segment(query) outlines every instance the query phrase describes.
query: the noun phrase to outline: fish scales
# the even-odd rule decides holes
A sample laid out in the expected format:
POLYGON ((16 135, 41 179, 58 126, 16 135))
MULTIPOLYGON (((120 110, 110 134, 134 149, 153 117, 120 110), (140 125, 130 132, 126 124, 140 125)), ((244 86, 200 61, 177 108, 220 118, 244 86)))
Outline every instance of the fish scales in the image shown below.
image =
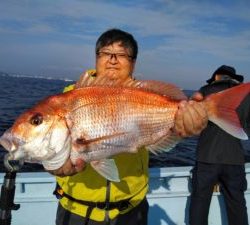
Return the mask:
POLYGON ((84 104, 83 108, 80 102, 77 103, 79 110, 74 110, 74 112, 70 113, 70 120, 74 120, 76 125, 72 132, 72 137, 76 136, 80 133, 85 134, 84 139, 95 139, 95 138, 109 135, 111 136, 115 135, 116 137, 104 141, 102 145, 97 146, 93 144, 86 152, 81 152, 85 156, 81 156, 87 161, 90 161, 94 159, 100 159, 105 156, 99 153, 102 152, 106 156, 112 154, 126 151, 127 152, 135 152, 139 146, 155 143, 162 135, 166 134, 173 125, 174 115, 177 108, 177 101, 170 104, 168 99, 158 95, 152 94, 146 97, 147 93, 139 90, 119 89, 111 89, 105 90, 105 96, 102 96, 101 101, 99 96, 91 90, 84 93, 87 99, 91 99, 91 104, 84 104), (119 143, 120 146, 114 149, 105 147, 109 145, 117 146, 115 143, 119 143), (131 142, 135 144, 130 145, 131 142))

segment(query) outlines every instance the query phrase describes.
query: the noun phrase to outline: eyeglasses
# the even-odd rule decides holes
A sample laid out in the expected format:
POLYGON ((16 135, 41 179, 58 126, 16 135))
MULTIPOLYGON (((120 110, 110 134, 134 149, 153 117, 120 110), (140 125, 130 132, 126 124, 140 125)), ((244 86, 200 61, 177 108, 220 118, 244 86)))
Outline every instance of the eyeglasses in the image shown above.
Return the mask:
POLYGON ((96 53, 98 57, 99 57, 105 60, 110 60, 114 57, 115 59, 119 61, 124 60, 134 59, 133 58, 133 57, 125 53, 114 53, 110 52, 100 51, 96 53))

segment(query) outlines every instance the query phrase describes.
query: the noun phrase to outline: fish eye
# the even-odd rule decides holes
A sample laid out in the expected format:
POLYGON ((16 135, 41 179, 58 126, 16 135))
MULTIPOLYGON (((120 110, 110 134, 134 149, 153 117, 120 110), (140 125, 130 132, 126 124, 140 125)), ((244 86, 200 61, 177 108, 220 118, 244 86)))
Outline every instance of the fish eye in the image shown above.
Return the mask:
POLYGON ((35 114, 35 115, 31 117, 30 122, 31 124, 36 126, 40 125, 43 121, 43 117, 42 114, 39 113, 35 114))

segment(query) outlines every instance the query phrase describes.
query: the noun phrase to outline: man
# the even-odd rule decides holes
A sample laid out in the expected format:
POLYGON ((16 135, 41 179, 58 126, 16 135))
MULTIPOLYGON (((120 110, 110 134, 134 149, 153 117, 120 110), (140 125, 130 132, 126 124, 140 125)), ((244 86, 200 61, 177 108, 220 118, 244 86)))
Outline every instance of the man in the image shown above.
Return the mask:
MULTIPOLYGON (((65 224, 70 225, 86 224, 90 225, 105 224, 120 225, 124 224, 137 225, 147 225, 148 204, 146 197, 148 186, 148 161, 149 155, 147 149, 143 149, 134 154, 124 153, 114 157, 119 173, 121 182, 111 182, 106 180, 98 174, 88 165, 84 166, 84 162, 78 162, 76 166, 72 165, 69 159, 62 168, 52 172, 58 176, 57 179, 58 184, 57 193, 61 199, 58 207, 56 224, 61 225, 65 224)), ((103 33, 96 42, 96 71, 90 71, 83 76, 92 76, 94 80, 95 76, 108 76, 113 79, 120 78, 132 77, 133 71, 135 66, 138 50, 137 43, 131 34, 117 29, 112 29, 103 33)), ((175 130, 182 136, 186 136, 198 133, 206 126, 207 120, 206 112, 202 104, 191 102, 181 102, 180 109, 176 116, 176 125, 175 130), (192 123, 193 119, 200 122, 192 123)))
MULTIPOLYGON (((225 200, 227 214, 229 225, 247 225, 248 223, 246 204, 244 196, 244 192, 247 187, 244 164, 244 153, 240 140, 230 135, 217 126, 213 123, 209 121, 207 126, 202 132, 199 139, 197 147, 197 161, 193 170, 192 187, 190 210, 190 225, 208 225, 208 214, 214 185, 219 184, 225 200)), ((221 65, 213 74, 211 78, 206 82, 209 84, 204 86, 198 91, 204 96, 230 88, 243 82, 244 77, 241 75, 237 75, 235 70, 232 66, 221 65)), ((248 95, 238 108, 237 112, 243 127, 249 135, 249 125, 250 99, 248 95)))

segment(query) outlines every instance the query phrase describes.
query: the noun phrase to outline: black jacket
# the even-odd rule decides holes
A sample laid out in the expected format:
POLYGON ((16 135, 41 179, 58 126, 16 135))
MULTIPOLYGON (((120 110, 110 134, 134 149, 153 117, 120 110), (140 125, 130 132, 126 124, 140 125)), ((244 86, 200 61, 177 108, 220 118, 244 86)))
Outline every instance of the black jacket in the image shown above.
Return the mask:
MULTIPOLYGON (((199 138, 197 148, 197 161, 201 162, 219 164, 243 165, 245 161, 244 158, 244 152, 241 141, 227 133, 223 130, 213 123, 209 121, 207 127, 202 132, 199 138)), ((237 110, 236 110, 239 117, 242 125, 244 129, 249 136, 250 132, 250 95, 248 95, 241 103, 237 110)), ((225 89, 230 88, 238 84, 230 80, 225 81, 220 81, 201 87, 200 91, 204 96, 221 91, 225 89)))

